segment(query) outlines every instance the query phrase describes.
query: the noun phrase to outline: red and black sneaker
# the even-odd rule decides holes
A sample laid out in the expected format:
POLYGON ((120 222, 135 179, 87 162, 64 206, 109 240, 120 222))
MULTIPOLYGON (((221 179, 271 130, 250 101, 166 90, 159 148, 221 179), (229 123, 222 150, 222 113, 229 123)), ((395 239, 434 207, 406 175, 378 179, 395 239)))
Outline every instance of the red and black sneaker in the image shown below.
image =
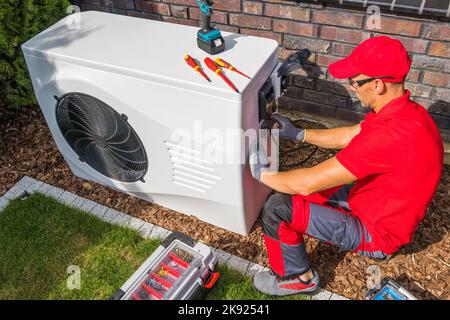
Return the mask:
POLYGON ((278 276, 271 270, 269 271, 260 272, 254 275, 253 281, 253 285, 257 290, 266 294, 276 296, 280 296, 296 294, 304 294, 313 295, 317 293, 320 289, 320 284, 318 274, 313 270, 313 278, 306 282, 297 277, 290 279, 286 280, 282 279, 278 276))

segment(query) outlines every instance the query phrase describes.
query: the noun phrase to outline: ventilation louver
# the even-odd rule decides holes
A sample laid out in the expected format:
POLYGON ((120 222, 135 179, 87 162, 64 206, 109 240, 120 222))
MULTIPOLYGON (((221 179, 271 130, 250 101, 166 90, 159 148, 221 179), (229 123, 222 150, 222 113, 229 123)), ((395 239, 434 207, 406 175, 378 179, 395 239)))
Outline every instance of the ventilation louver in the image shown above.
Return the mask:
POLYGON ((128 124, 126 116, 118 113, 105 103, 94 97, 80 93, 69 93, 58 99, 56 110, 56 117, 58 125, 66 141, 81 160, 102 174, 112 179, 125 182, 141 181, 147 170, 148 164, 146 153, 140 140, 133 128, 128 124))

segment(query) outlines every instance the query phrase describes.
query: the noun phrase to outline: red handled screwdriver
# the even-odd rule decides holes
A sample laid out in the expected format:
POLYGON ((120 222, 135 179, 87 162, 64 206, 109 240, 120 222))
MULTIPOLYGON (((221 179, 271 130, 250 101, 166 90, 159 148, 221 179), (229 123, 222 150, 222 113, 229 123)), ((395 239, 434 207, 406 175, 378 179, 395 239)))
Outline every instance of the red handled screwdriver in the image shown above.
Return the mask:
POLYGON ((201 74, 204 78, 210 82, 212 81, 208 78, 208 77, 201 69, 201 68, 193 58, 189 55, 185 55, 184 59, 188 64, 189 65, 201 74))
POLYGON ((208 57, 204 59, 204 61, 208 68, 217 74, 234 90, 238 93, 239 93, 238 89, 234 86, 232 82, 223 74, 222 70, 218 67, 216 63, 208 57))
POLYGON ((217 64, 222 67, 238 73, 245 77, 249 78, 247 79, 251 79, 250 77, 233 67, 232 65, 222 59, 218 58, 215 59, 216 64, 217 64))

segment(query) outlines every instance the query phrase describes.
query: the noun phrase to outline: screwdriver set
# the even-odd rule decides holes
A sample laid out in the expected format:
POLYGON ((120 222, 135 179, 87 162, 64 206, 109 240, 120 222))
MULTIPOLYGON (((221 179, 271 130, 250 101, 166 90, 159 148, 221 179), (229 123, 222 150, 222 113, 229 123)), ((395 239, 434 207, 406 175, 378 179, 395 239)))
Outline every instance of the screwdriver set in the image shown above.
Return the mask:
MULTIPOLYGON (((215 73, 225 81, 228 85, 231 88, 238 93, 240 92, 236 87, 226 76, 223 72, 221 68, 224 68, 237 73, 249 79, 252 78, 240 71, 224 60, 220 58, 217 58, 213 61, 211 58, 207 57, 203 60, 208 68, 215 73)), ((206 80, 211 81, 206 74, 202 71, 201 67, 194 58, 189 55, 185 55, 184 59, 188 64, 190 66, 196 71, 200 73, 206 80)))
POLYGON ((189 300, 202 298, 215 283, 219 277, 219 273, 215 271, 218 259, 214 252, 207 246, 201 243, 197 243, 185 235, 180 233, 171 233, 157 249, 125 283, 113 296, 111 300, 189 300))

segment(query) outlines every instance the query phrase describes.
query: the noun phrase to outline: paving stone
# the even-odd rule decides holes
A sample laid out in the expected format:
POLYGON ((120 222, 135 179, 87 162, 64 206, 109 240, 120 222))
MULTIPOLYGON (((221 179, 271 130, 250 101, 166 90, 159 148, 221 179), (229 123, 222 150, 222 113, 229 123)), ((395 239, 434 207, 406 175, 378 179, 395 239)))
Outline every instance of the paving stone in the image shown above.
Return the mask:
POLYGON ((89 211, 89 213, 95 216, 96 216, 101 219, 108 209, 109 208, 100 204, 96 204, 93 209, 89 211))
POLYGON ((74 194, 70 192, 66 191, 64 191, 59 198, 59 201, 67 205, 69 205, 74 201, 77 196, 74 194))
POLYGON ((10 200, 5 197, 0 197, 0 212, 3 211, 4 207, 5 209, 8 204, 10 200))
POLYGON ((33 179, 34 180, 27 189, 26 191, 31 194, 32 193, 33 193, 40 189, 44 183, 41 181, 40 181, 33 179))
POLYGON ((39 191, 50 197, 55 198, 53 199, 59 200, 59 197, 63 194, 64 190, 60 188, 52 186, 53 185, 48 185, 43 189, 39 189, 39 191))
POLYGON ((147 222, 144 222, 144 223, 140 228, 138 231, 138 232, 143 238, 148 239, 151 233, 155 226, 155 225, 152 224, 147 222))
POLYGON ((316 294, 311 297, 312 300, 329 300, 332 295, 332 293, 326 290, 323 289, 319 291, 320 292, 316 294))
POLYGON ((228 260, 226 263, 226 265, 233 269, 240 271, 243 274, 245 274, 247 270, 250 263, 248 260, 232 255, 228 260))
MULTIPOLYGON (((84 204, 86 200, 85 198, 81 197, 76 195, 75 199, 70 203, 70 206, 74 208, 82 210, 84 204)), ((97 203, 93 202, 92 202, 93 204, 91 208, 92 209, 95 205, 97 203)), ((85 209, 84 211, 86 211, 85 209)))
POLYGON ((103 220, 115 225, 126 226, 131 218, 132 217, 128 215, 111 208, 109 208, 106 212, 102 218, 103 220))
POLYGON ((259 272, 263 271, 264 269, 264 267, 260 265, 253 262, 250 262, 249 266, 245 274, 247 276, 252 276, 259 272))
POLYGON ((35 190, 36 192, 40 192, 41 193, 46 194, 48 189, 52 186, 46 183, 42 183, 40 187, 35 190))
POLYGON ((26 186, 22 185, 16 184, 7 191, 3 196, 4 197, 10 200, 16 199, 17 198, 24 194, 26 190, 26 186))
POLYGON ((23 177, 14 185, 20 188, 25 189, 25 190, 31 186, 35 180, 34 179, 27 176, 25 176, 23 177))
POLYGON ((333 293, 332 292, 330 299, 328 300, 351 300, 340 295, 333 293))
POLYGON ((130 221, 129 221, 127 226, 135 230, 138 230, 144 225, 145 221, 134 217, 131 217, 130 221))
POLYGON ((81 206, 81 210, 82 210, 89 213, 90 212, 92 211, 97 204, 97 203, 91 200, 82 198, 84 201, 82 205, 81 206))
POLYGON ((109 222, 114 219, 115 219, 118 214, 118 211, 114 209, 110 208, 109 207, 101 219, 107 222, 109 222))
POLYGON ((226 263, 231 256, 231 254, 226 252, 219 249, 214 249, 215 252, 218 258, 219 263, 226 264, 226 263))
POLYGON ((150 235, 149 234, 149 238, 152 238, 157 239, 155 238, 165 239, 170 233, 170 231, 164 228, 157 226, 155 226, 152 231, 150 235))

